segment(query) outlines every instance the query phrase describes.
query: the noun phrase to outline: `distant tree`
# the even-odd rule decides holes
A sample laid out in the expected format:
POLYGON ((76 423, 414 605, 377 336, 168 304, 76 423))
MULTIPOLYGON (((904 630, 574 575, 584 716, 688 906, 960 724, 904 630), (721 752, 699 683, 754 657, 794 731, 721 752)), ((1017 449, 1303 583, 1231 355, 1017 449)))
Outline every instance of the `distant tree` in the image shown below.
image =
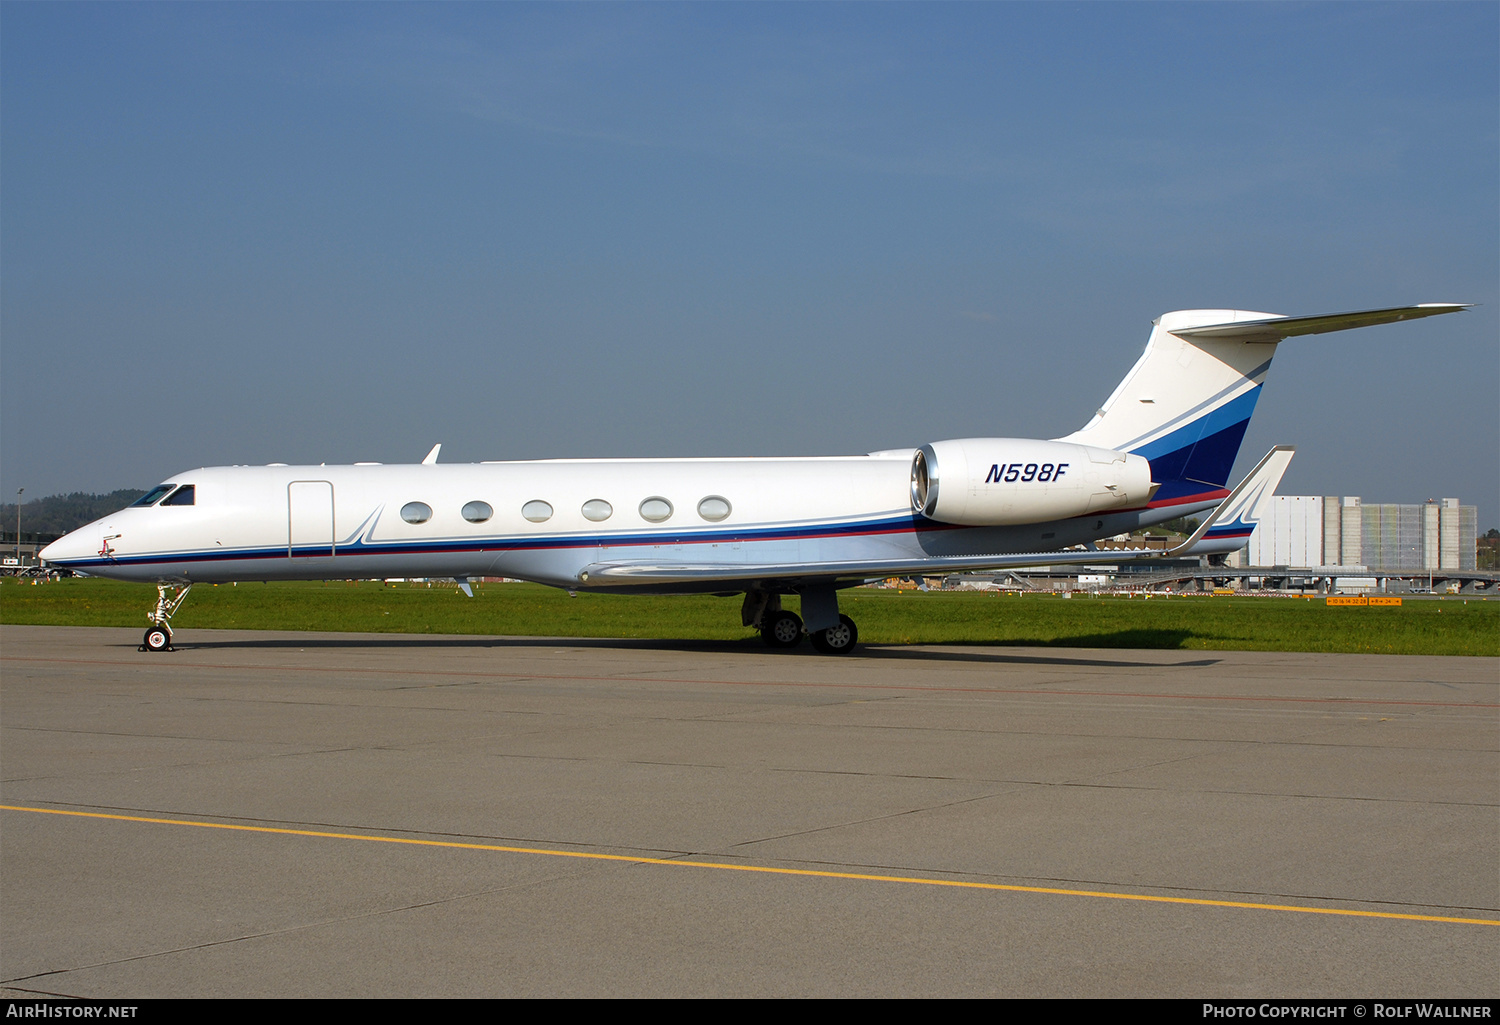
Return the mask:
MULTIPOLYGON (((146 492, 138 489, 121 489, 105 494, 77 492, 40 498, 24 503, 21 508, 21 527, 24 540, 30 540, 32 535, 61 535, 128 506, 146 492)), ((16 521, 16 503, 0 504, 0 528, 13 538, 16 521)))
POLYGON ((1185 535, 1191 535, 1202 522, 1196 517, 1181 517, 1158 525, 1162 529, 1173 531, 1185 535))
POLYGON ((1500 569, 1500 529, 1492 528, 1476 540, 1476 568, 1482 570, 1491 570, 1500 569))

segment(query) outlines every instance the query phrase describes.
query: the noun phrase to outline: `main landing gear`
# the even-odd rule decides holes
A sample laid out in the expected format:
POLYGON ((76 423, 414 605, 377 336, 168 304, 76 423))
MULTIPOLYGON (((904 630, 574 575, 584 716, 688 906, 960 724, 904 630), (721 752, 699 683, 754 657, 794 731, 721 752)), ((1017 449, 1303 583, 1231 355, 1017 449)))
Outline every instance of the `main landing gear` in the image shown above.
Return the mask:
POLYGON ((780 608, 780 594, 761 592, 747 592, 742 613, 743 624, 759 629, 763 642, 769 647, 787 649, 796 647, 806 635, 816 651, 826 654, 846 654, 854 650, 858 637, 857 627, 850 617, 838 613, 836 592, 831 589, 805 590, 802 595, 803 611, 817 628, 809 629, 797 614, 780 608))
POLYGON ((760 629, 763 641, 768 647, 781 648, 789 648, 797 646, 802 639, 804 628, 803 620, 794 613, 784 610, 765 613, 760 629))
POLYGON ((846 615, 841 614, 837 625, 809 634, 812 645, 818 651, 825 654, 846 654, 852 651, 857 641, 858 635, 855 623, 846 615))
POLYGON ((140 651, 161 652, 175 650, 172 645, 172 635, 170 620, 186 598, 192 587, 191 583, 184 585, 176 585, 159 583, 157 603, 153 611, 147 615, 153 625, 146 631, 140 651))

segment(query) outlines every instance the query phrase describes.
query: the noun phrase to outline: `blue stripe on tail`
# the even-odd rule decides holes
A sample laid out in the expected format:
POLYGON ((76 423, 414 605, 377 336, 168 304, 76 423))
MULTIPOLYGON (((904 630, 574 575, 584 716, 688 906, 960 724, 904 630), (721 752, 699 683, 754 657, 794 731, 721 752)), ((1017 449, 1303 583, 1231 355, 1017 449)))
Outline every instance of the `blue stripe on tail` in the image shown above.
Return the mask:
POLYGON ((1152 505, 1161 504, 1179 496, 1202 493, 1205 485, 1217 488, 1225 488, 1262 387, 1258 385, 1244 394, 1208 412, 1194 421, 1131 451, 1150 460, 1153 480, 1161 485, 1152 505))

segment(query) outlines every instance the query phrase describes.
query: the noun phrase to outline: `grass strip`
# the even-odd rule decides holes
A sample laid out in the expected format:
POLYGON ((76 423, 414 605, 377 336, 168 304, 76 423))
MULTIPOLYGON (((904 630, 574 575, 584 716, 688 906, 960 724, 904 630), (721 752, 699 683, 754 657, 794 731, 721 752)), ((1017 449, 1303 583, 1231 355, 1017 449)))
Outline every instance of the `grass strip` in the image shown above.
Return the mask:
MULTIPOLYGON (((1401 607, 1328 607, 1319 599, 1182 595, 1167 597, 1017 595, 995 592, 906 592, 862 588, 841 592, 841 607, 858 625, 862 642, 877 644, 961 644, 1193 650, 1234 650, 1488 656, 1500 655, 1500 600, 1471 597, 1405 601, 1401 607)), ((758 643, 751 631, 739 625, 739 597, 577 594, 524 583, 477 584, 472 600, 449 584, 330 581, 198 585, 174 621, 176 630, 218 629, 732 640, 758 643)), ((0 581, 0 624, 136 627, 144 631, 156 593, 151 585, 78 578, 38 584, 6 578, 0 581)))

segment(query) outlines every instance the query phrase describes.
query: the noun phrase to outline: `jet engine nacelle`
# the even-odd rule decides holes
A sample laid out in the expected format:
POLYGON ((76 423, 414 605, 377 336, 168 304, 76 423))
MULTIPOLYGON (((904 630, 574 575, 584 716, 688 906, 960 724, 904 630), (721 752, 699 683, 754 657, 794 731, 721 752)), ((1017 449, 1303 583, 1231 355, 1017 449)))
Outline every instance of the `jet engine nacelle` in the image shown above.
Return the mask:
POLYGON ((913 510, 937 521, 972 526, 997 526, 1035 523, 1146 505, 1155 491, 1148 460, 1137 455, 1077 444, 1027 439, 975 438, 935 442, 917 450, 912 463, 911 492, 913 510))

